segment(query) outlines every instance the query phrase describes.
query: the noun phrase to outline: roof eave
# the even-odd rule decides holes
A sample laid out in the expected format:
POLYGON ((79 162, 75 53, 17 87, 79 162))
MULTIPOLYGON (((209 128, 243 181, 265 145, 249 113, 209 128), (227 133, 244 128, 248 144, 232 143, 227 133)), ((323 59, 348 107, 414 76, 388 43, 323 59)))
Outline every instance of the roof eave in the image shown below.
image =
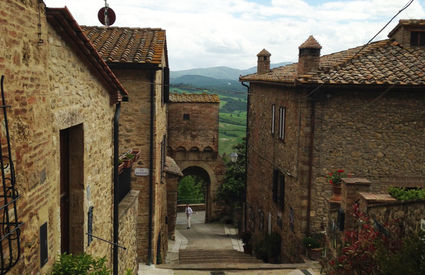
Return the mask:
POLYGON ((111 98, 111 104, 114 104, 122 100, 122 96, 127 97, 128 93, 108 66, 103 60, 92 44, 85 35, 80 27, 67 8, 68 7, 62 8, 46 8, 46 16, 48 21, 55 30, 72 45, 77 54, 83 55, 90 65, 94 67, 109 88, 108 91, 111 98))

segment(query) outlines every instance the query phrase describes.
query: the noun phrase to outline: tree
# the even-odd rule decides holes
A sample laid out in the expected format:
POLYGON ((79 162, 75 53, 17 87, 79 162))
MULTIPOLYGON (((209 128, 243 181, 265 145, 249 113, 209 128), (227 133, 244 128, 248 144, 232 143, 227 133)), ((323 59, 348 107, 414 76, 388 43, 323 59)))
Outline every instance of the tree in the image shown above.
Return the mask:
POLYGON ((232 162, 227 159, 226 166, 225 181, 218 189, 216 197, 217 200, 223 202, 227 206, 232 207, 230 208, 241 206, 243 201, 244 189, 246 178, 246 138, 243 138, 241 143, 235 145, 233 148, 238 155, 237 162, 232 162))
POLYGON ((180 204, 191 203, 202 203, 205 201, 204 188, 204 184, 202 180, 195 176, 191 176, 189 175, 180 180, 179 184, 178 185, 178 203, 180 204))

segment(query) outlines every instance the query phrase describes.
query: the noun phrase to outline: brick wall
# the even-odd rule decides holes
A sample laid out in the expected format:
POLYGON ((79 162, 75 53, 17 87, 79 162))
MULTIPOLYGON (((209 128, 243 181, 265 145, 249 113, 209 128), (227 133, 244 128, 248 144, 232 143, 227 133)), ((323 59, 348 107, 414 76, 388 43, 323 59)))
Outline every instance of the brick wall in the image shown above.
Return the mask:
MULTIPOLYGON (((30 270, 36 273, 48 273, 60 250, 60 217, 59 204, 60 158, 59 136, 60 130, 82 124, 84 148, 82 158, 84 166, 81 190, 83 197, 79 203, 84 211, 82 230, 87 228, 87 211, 89 206, 94 206, 93 234, 105 239, 112 240, 112 217, 113 125, 114 107, 110 105, 109 95, 104 85, 85 60, 81 60, 73 50, 46 22, 43 4, 41 8, 41 32, 42 44, 37 44, 38 4, 37 0, 17 1, 0 1, 1 20, 0 61, 0 73, 5 75, 6 102, 12 106, 9 113, 9 121, 13 158, 15 162, 17 185, 21 198, 18 202, 18 213, 20 221, 24 222, 21 245, 22 255, 18 265, 10 272, 25 274, 30 270), (40 267, 39 229, 46 221, 48 225, 48 263, 40 267), (90 195, 86 192, 90 188, 90 195)), ((111 267, 111 245, 96 240, 87 248, 87 236, 79 236, 83 238, 85 251, 97 257, 106 256, 111 267)))

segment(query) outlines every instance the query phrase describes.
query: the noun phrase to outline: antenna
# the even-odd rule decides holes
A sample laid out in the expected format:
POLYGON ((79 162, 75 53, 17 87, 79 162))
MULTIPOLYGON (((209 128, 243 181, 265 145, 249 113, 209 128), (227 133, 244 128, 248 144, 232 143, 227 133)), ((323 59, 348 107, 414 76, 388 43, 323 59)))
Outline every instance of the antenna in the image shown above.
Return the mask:
POLYGON ((114 24, 116 17, 115 13, 109 6, 107 2, 107 0, 105 0, 105 6, 98 11, 98 18, 99 20, 106 28, 114 24))

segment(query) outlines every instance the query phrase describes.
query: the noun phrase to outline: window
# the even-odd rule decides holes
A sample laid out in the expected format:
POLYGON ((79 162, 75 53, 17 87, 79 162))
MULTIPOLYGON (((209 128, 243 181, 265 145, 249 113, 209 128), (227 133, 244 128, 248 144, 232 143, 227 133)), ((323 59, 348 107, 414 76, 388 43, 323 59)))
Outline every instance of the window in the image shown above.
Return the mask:
POLYGON ((162 71, 162 75, 161 100, 161 104, 163 105, 164 103, 169 101, 169 69, 168 67, 164 67, 162 71))
POLYGON ((281 209, 284 209, 285 188, 285 175, 278 169, 274 169, 273 174, 273 185, 272 189, 273 199, 274 203, 281 209))
POLYGON ((285 136, 285 118, 286 108, 284 107, 280 107, 279 110, 279 131, 278 133, 279 139, 284 140, 285 136))
POLYGON ((183 120, 190 120, 190 114, 183 114, 183 120))
POLYGON ((425 32, 413 31, 411 33, 410 45, 413 46, 425 46, 425 32))
POLYGON ((272 112, 271 127, 271 134, 274 135, 275 133, 275 104, 273 104, 272 107, 272 112))

